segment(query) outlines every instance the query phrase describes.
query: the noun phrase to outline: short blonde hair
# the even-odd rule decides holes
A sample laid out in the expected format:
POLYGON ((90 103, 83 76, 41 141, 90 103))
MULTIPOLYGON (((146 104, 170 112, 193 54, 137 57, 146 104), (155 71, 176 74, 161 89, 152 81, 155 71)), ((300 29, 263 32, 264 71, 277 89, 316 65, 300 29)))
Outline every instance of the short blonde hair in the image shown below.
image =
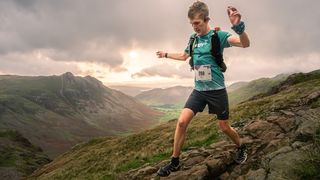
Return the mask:
POLYGON ((195 2, 189 7, 188 16, 190 19, 194 19, 195 17, 199 15, 201 19, 202 17, 205 20, 208 16, 209 18, 209 11, 208 7, 205 3, 200 1, 197 1, 195 2))

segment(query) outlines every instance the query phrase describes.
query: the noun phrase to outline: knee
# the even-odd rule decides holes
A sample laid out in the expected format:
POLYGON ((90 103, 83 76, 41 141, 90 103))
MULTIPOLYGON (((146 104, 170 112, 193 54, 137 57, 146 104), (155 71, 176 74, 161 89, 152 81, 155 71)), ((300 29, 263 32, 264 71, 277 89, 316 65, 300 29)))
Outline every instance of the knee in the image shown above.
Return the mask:
POLYGON ((229 132, 231 129, 230 125, 226 123, 219 123, 219 126, 222 132, 229 132))
POLYGON ((179 119, 178 123, 178 127, 181 129, 185 130, 187 127, 187 121, 183 119, 179 119))

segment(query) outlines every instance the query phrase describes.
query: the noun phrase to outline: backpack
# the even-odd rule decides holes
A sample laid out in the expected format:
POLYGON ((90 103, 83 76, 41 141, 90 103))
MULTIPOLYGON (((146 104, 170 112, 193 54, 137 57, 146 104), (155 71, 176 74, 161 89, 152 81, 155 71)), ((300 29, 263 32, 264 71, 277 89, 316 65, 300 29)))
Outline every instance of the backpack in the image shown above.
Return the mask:
MULTIPOLYGON (((223 55, 220 50, 220 42, 217 31, 215 28, 214 33, 211 37, 211 53, 213 57, 215 57, 216 62, 222 72, 225 72, 227 68, 224 62, 223 55)), ((192 71, 194 69, 193 54, 193 49, 196 39, 196 34, 195 34, 191 36, 189 42, 189 49, 190 57, 189 63, 191 67, 192 71)))

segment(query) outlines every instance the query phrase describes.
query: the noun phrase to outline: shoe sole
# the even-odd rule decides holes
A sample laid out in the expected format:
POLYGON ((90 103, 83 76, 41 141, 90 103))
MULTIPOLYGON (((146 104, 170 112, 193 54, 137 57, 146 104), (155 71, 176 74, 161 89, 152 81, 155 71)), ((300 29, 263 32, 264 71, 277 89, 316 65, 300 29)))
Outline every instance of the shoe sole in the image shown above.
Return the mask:
POLYGON ((247 158, 247 155, 244 160, 241 162, 235 160, 236 163, 238 164, 242 164, 246 162, 247 158))

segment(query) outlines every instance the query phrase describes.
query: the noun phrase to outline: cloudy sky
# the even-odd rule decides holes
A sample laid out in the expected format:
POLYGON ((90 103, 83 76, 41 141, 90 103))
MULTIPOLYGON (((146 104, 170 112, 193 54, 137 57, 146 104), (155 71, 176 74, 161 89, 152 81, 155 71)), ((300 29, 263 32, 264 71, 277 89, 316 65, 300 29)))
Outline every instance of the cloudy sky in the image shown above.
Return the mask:
MULTIPOLYGON (((144 86, 153 87, 166 87, 174 85, 193 86, 193 72, 190 72, 187 62, 177 61, 166 59, 158 59, 154 53, 158 50, 173 52, 183 52, 187 44, 192 28, 187 17, 187 10, 194 0, 79 0, 75 1, 67 0, 0 0, 0 74, 10 74, 34 76, 39 75, 59 75, 68 71, 80 76, 90 75, 100 80, 107 86, 116 85, 144 86)), ((292 0, 288 1, 266 0, 205 0, 210 9, 211 27, 220 26, 222 30, 232 32, 226 11, 227 5, 232 5, 238 8, 246 24, 251 41, 250 48, 243 49, 234 47, 226 49, 224 55, 228 69, 225 75, 227 84, 239 81, 246 81, 264 77, 271 77, 281 73, 289 73, 298 71, 307 72, 320 68, 320 10, 320 1, 314 0, 292 0)))

